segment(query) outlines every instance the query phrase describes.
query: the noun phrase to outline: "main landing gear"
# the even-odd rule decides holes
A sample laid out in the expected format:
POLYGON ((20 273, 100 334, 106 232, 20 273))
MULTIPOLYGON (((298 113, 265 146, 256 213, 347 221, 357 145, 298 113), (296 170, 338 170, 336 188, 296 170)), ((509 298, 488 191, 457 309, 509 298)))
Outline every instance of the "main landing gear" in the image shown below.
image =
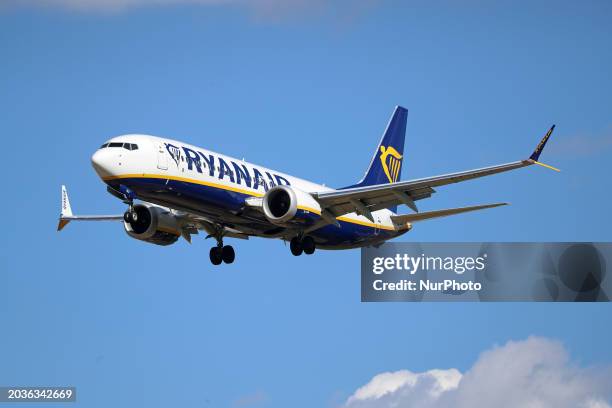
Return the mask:
POLYGON ((232 246, 228 245, 224 247, 223 241, 224 231, 223 227, 219 225, 215 225, 214 231, 213 231, 205 238, 213 238, 217 241, 217 245, 211 248, 209 254, 210 260, 213 265, 219 265, 223 262, 230 264, 234 262, 235 258, 235 252, 232 246))
POLYGON ((235 251, 231 245, 224 246, 223 243, 222 238, 217 238, 217 246, 210 248, 210 260, 213 265, 219 265, 223 262, 230 264, 234 262, 235 258, 235 251))
POLYGON ((301 237, 298 236, 291 239, 290 244, 290 248, 291 252, 294 256, 298 256, 304 253, 310 255, 315 252, 316 246, 313 238, 309 236, 301 237))

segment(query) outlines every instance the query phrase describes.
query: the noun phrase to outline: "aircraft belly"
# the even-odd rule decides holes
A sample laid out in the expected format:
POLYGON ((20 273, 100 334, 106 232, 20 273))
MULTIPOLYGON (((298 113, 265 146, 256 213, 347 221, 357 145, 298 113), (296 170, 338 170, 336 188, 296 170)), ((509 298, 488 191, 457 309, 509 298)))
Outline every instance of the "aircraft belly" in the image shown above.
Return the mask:
MULTIPOLYGON (((168 179, 137 177, 107 181, 111 186, 118 189, 119 183, 133 190, 139 199, 179 210, 191 212, 223 224, 228 224, 250 235, 265 237, 282 237, 289 240, 300 229, 311 225, 319 219, 320 215, 302 210, 298 210, 296 224, 280 227, 267 221, 261 212, 244 207, 245 199, 251 195, 215 187, 168 179)), ((395 231, 375 229, 371 226, 344 221, 340 221, 340 228, 331 224, 320 228, 310 233, 320 249, 336 249, 353 248, 370 245, 389 239, 398 235, 395 231)))

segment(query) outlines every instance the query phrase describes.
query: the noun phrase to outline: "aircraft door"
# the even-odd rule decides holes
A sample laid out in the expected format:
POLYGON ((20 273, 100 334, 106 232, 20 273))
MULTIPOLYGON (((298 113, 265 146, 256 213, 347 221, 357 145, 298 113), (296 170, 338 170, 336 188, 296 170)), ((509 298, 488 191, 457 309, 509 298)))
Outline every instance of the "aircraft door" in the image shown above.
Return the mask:
POLYGON ((163 170, 167 170, 168 168, 168 157, 164 148, 163 143, 159 142, 155 142, 155 146, 157 158, 157 168, 163 170))

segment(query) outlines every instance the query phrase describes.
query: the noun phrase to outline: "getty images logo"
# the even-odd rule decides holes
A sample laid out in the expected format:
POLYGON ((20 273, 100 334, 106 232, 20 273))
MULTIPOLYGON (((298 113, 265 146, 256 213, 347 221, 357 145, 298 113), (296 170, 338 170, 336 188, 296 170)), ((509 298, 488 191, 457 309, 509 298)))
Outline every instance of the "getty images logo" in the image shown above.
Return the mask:
POLYGON ((412 256, 406 253, 402 254, 397 253, 395 256, 383 257, 375 257, 372 261, 372 272, 377 275, 393 270, 408 272, 411 276, 420 271, 451 271, 460 276, 467 271, 481 271, 485 269, 486 265, 487 254, 486 253, 481 256, 475 257, 456 257, 426 256, 424 253, 419 256, 412 256))

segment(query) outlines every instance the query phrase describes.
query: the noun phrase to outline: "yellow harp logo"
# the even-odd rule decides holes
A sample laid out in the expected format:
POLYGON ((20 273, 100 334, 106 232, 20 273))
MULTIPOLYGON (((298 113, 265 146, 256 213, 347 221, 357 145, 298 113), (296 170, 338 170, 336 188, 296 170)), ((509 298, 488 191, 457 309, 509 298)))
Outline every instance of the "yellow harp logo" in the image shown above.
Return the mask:
POLYGON ((381 146, 380 149, 381 152, 380 159, 383 169, 390 183, 396 182, 399 176, 400 171, 401 167, 401 160, 403 156, 397 152, 397 150, 390 146, 390 147, 381 146))

